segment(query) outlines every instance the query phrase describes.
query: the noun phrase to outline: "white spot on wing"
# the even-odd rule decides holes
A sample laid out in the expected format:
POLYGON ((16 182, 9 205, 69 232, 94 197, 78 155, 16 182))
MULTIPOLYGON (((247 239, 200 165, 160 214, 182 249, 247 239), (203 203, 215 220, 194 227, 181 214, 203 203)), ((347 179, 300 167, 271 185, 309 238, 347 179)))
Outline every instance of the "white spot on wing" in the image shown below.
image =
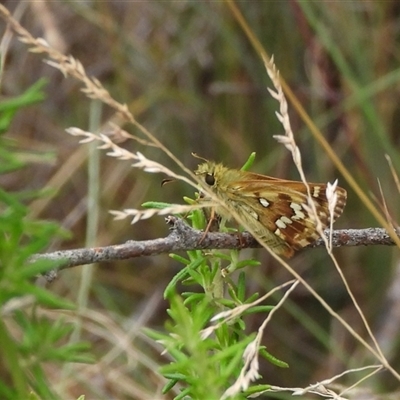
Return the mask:
POLYGON ((281 218, 277 220, 276 221, 275 223, 277 227, 281 229, 285 229, 287 225, 283 222, 281 218))
POLYGON ((275 230, 274 234, 284 240, 285 240, 285 237, 282 233, 279 228, 275 230))
POLYGON ((298 220, 305 219, 305 214, 302 210, 302 206, 300 204, 291 202, 293 203, 290 204, 290 208, 292 208, 294 212, 294 214, 291 218, 294 220, 298 220))
POLYGON ((262 206, 266 208, 269 207, 270 203, 264 198, 260 197, 262 198, 259 198, 259 202, 262 206))
POLYGON ((313 191, 312 196, 316 198, 318 198, 320 196, 321 188, 320 186, 315 186, 313 189, 313 191))
POLYGON ((289 218, 285 216, 282 216, 280 219, 281 221, 287 225, 293 224, 292 223, 293 221, 289 218))

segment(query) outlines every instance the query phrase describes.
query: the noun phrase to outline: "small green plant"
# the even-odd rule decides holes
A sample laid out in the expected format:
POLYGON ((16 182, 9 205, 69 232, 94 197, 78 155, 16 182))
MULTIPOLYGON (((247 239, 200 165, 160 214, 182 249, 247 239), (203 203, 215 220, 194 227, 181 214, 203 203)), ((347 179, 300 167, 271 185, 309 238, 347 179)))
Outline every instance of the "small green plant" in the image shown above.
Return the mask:
MULTIPOLYGON (((58 398, 47 378, 44 369, 45 364, 51 363, 80 362, 91 362, 94 358, 87 353, 89 345, 85 343, 64 344, 73 327, 69 325, 60 317, 55 321, 47 318, 41 311, 45 308, 73 309, 73 304, 53 294, 48 290, 35 284, 36 277, 55 267, 50 260, 31 260, 32 255, 44 250, 56 236, 67 236, 66 232, 55 223, 30 218, 26 202, 40 196, 40 191, 30 191, 10 192, 0 187, 0 341, 1 345, 0 378, 0 398, 5 399, 54 399, 58 398)), ((39 101, 43 98, 43 81, 39 81, 19 97, 1 104, 0 129, 3 134, 7 130, 14 114, 23 106, 39 101)), ((0 174, 5 174, 27 166, 17 155, 17 147, 0 135, 0 174)))
MULTIPOLYGON (((269 313, 274 307, 267 305, 252 305, 260 296, 256 293, 246 297, 246 274, 239 269, 259 265, 258 261, 251 259, 240 260, 238 250, 224 252, 213 250, 187 251, 186 257, 175 254, 169 255, 176 261, 182 264, 183 268, 168 285, 164 293, 165 298, 169 301, 169 320, 166 325, 167 334, 147 329, 148 335, 162 344, 173 359, 171 363, 161 368, 161 372, 168 380, 163 393, 168 392, 174 385, 179 385, 180 394, 174 399, 220 399, 241 375, 245 369, 245 350, 255 340, 256 334, 246 332, 245 316, 250 313, 269 313), (228 320, 210 327, 210 322, 218 314, 222 316, 231 315, 228 320), (178 295, 178 287, 181 285, 192 288, 178 295), (236 312, 237 308, 244 305, 249 305, 245 312, 236 312)), ((206 219, 202 210, 194 210, 188 218, 195 229, 205 229, 206 219)), ((271 355, 261 346, 258 354, 280 367, 288 367, 286 363, 277 359, 271 355)), ((249 386, 248 391, 229 398, 244 399, 246 394, 259 392, 268 389, 269 385, 249 386)), ((184 199, 190 204, 196 201, 190 199, 184 199)), ((154 207, 153 203, 149 206, 154 207)))

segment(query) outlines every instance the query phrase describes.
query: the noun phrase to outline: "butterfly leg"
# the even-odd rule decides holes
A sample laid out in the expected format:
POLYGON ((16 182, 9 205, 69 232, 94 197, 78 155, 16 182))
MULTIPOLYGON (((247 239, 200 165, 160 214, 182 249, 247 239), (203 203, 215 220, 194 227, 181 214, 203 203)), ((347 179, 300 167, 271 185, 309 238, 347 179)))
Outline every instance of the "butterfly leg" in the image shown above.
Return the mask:
POLYGON ((201 238, 199 242, 200 243, 202 243, 208 233, 214 230, 215 227, 213 226, 217 223, 218 225, 218 219, 219 219, 216 213, 214 208, 212 208, 209 216, 207 225, 201 238))
POLYGON ((243 235, 242 231, 238 230, 238 234, 239 246, 240 248, 244 247, 245 244, 243 239, 243 235))

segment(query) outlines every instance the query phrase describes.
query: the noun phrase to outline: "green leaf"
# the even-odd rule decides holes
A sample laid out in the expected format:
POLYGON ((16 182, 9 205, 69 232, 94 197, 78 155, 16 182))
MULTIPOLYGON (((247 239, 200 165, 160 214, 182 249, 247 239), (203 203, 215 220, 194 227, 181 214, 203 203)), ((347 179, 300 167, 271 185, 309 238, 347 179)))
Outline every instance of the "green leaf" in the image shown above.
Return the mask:
POLYGON ((144 208, 155 209, 162 209, 167 208, 172 206, 174 205, 170 203, 151 201, 147 201, 149 202, 142 203, 142 205, 140 205, 144 208))
POLYGON ((275 357, 268 352, 265 347, 261 347, 263 348, 260 348, 260 352, 261 356, 262 356, 270 362, 275 365, 282 368, 289 368, 289 364, 275 357))
POLYGON ((252 152, 249 157, 245 163, 242 167, 241 169, 242 171, 246 171, 251 168, 255 160, 256 154, 255 152, 252 152))
POLYGON ((255 385, 250 387, 245 391, 243 393, 246 398, 247 398, 251 395, 257 394, 258 393, 262 393, 271 389, 271 385, 255 385))
POLYGON ((49 307, 56 308, 67 309, 72 310, 76 308, 75 304, 65 299, 59 297, 45 289, 31 284, 27 282, 20 282, 20 288, 21 294, 33 294, 38 302, 49 307))
POLYGON ((16 112, 23 107, 24 107, 43 101, 45 97, 43 90, 42 90, 47 83, 47 80, 43 79, 40 79, 22 94, 14 97, 8 100, 4 100, 0 102, 0 134, 1 134, 7 131, 16 112))
POLYGON ((171 295, 175 293, 176 286, 179 281, 181 281, 187 277, 188 277, 192 270, 197 269, 203 262, 204 264, 204 259, 202 258, 198 258, 197 260, 193 261, 175 275, 168 284, 165 290, 163 295, 165 300, 166 299, 170 297, 170 295, 171 295))

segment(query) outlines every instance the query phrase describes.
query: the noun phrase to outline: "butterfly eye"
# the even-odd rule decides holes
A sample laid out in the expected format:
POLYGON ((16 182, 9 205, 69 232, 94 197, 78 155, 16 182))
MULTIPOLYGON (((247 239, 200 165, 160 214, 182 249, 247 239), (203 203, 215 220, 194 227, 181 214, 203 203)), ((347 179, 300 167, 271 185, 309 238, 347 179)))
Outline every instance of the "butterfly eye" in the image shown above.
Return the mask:
POLYGON ((209 185, 211 186, 215 184, 215 179, 213 174, 206 174, 205 178, 205 182, 209 185))

